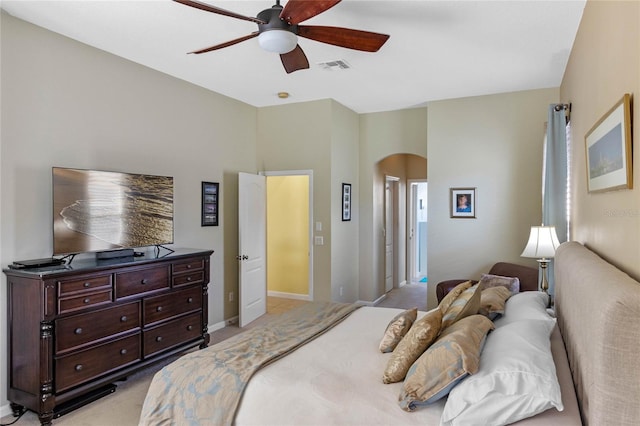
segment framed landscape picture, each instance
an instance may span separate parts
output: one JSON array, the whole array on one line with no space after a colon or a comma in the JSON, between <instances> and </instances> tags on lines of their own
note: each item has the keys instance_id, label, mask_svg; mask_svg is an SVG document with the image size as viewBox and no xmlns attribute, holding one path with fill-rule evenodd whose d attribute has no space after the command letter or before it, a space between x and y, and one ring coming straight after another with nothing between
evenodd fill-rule
<instances>
[{"instance_id":1,"label":"framed landscape picture","mask_svg":"<svg viewBox=\"0 0 640 426\"><path fill-rule=\"evenodd\" d=\"M599 120L585 136L585 145L588 187L588 192L600 192L621 189L632 189L632 155L631 118L630 114L631 106L631 98L630 94L625 94L622 99Z\"/></svg>"}]
</instances>

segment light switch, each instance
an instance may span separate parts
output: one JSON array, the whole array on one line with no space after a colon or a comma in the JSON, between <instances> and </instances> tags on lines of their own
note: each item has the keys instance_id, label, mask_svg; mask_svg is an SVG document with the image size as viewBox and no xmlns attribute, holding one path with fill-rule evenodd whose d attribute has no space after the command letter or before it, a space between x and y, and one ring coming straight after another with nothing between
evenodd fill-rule
<instances>
[{"instance_id":1,"label":"light switch","mask_svg":"<svg viewBox=\"0 0 640 426\"><path fill-rule=\"evenodd\" d=\"M314 239L315 245L323 245L323 236L315 236Z\"/></svg>"},{"instance_id":2,"label":"light switch","mask_svg":"<svg viewBox=\"0 0 640 426\"><path fill-rule=\"evenodd\" d=\"M322 231L322 222L316 222L315 226L315 230L318 231Z\"/></svg>"}]
</instances>

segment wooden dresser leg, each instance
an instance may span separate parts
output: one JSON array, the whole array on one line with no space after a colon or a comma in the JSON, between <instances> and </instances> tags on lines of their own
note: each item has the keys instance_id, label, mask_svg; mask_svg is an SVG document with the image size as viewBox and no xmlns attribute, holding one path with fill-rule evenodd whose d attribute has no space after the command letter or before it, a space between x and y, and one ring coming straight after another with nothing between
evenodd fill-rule
<instances>
[{"instance_id":1,"label":"wooden dresser leg","mask_svg":"<svg viewBox=\"0 0 640 426\"><path fill-rule=\"evenodd\" d=\"M14 403L10 402L10 407L12 411L12 415L15 417L19 417L25 410L24 406Z\"/></svg>"}]
</instances>

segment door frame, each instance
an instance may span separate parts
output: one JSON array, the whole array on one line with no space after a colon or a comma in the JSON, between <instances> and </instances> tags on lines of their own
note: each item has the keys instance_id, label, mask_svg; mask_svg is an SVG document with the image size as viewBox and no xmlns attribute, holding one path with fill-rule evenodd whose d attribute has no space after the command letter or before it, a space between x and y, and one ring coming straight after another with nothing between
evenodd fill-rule
<instances>
[{"instance_id":1,"label":"door frame","mask_svg":"<svg viewBox=\"0 0 640 426\"><path fill-rule=\"evenodd\" d=\"M384 273L384 283L385 293L400 286L398 270L399 263L398 258L399 254L398 245L398 235L399 229L398 224L399 204L399 186L401 179L395 176L385 174L385 178L384 185L385 191L383 211L384 223L384 254L383 256L385 268ZM392 270L391 277L391 284L390 289L386 283L387 272L386 267L387 263L386 238L388 232L388 219L387 217L388 207L390 207L392 216L390 225L393 235L391 245L392 254L391 255L391 266ZM389 197L387 197L386 185L389 185Z\"/></svg>"},{"instance_id":2,"label":"door frame","mask_svg":"<svg viewBox=\"0 0 640 426\"><path fill-rule=\"evenodd\" d=\"M260 174L265 176L268 180L268 176L308 176L309 180L309 185L308 192L309 198L309 209L308 228L309 238L308 259L309 263L308 274L308 291L307 295L302 295L298 297L286 296L293 299L297 299L309 301L313 301L314 288L313 277L313 247L314 249L313 240L314 225L313 218L313 170L284 170L282 171L268 171L260 172ZM269 254L267 251L267 258ZM267 292L268 295L272 295Z\"/></svg>"},{"instance_id":3,"label":"door frame","mask_svg":"<svg viewBox=\"0 0 640 426\"><path fill-rule=\"evenodd\" d=\"M413 189L413 184L428 183L427 179L409 179L407 182L407 204L409 230L407 238L407 274L408 282L413 283L416 278L418 278L414 273L417 268L417 261L416 244L415 239L418 238L417 231L417 216L415 213L417 207L416 204L417 199Z\"/></svg>"}]
</instances>

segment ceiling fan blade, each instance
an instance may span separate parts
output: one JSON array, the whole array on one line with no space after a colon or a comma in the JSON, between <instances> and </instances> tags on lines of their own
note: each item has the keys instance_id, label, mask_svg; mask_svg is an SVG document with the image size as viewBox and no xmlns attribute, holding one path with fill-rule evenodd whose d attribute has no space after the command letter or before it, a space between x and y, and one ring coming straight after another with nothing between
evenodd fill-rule
<instances>
[{"instance_id":1,"label":"ceiling fan blade","mask_svg":"<svg viewBox=\"0 0 640 426\"><path fill-rule=\"evenodd\" d=\"M342 0L289 0L280 14L280 18L292 25L295 25L319 14L338 4Z\"/></svg>"},{"instance_id":2,"label":"ceiling fan blade","mask_svg":"<svg viewBox=\"0 0 640 426\"><path fill-rule=\"evenodd\" d=\"M179 3L189 6L202 10L226 16L248 21L254 22L258 24L266 24L266 22L257 18L242 15L223 9L206 4L198 1L190 0L173 0Z\"/></svg>"},{"instance_id":3,"label":"ceiling fan blade","mask_svg":"<svg viewBox=\"0 0 640 426\"><path fill-rule=\"evenodd\" d=\"M371 52L375 52L379 50L389 38L389 35L382 34L371 32L338 27L322 26L298 26L298 35L302 37L329 44L356 50Z\"/></svg>"},{"instance_id":4,"label":"ceiling fan blade","mask_svg":"<svg viewBox=\"0 0 640 426\"><path fill-rule=\"evenodd\" d=\"M199 54L208 52L224 48L258 36L259 33L257 31L248 35L223 43L195 51L189 52L191 54Z\"/></svg>"},{"instance_id":5,"label":"ceiling fan blade","mask_svg":"<svg viewBox=\"0 0 640 426\"><path fill-rule=\"evenodd\" d=\"M298 44L293 50L287 53L280 55L281 60L283 65L285 69L288 74L298 70L305 69L309 69L309 63L307 58L305 54Z\"/></svg>"}]
</instances>

